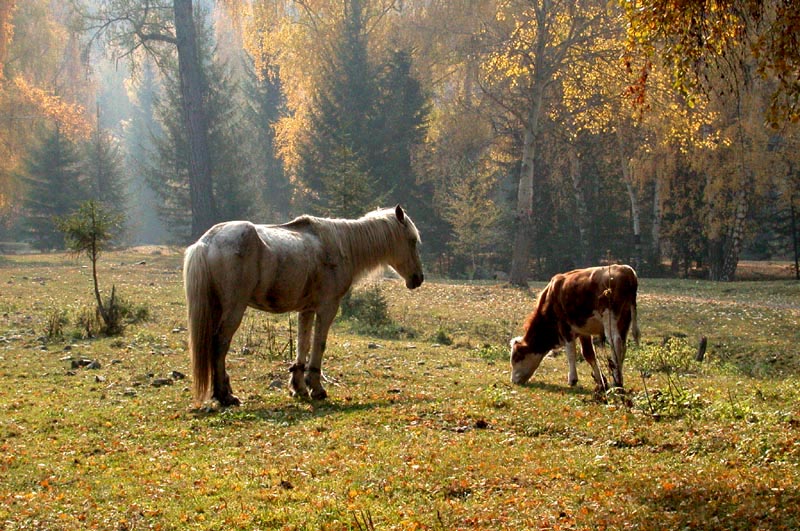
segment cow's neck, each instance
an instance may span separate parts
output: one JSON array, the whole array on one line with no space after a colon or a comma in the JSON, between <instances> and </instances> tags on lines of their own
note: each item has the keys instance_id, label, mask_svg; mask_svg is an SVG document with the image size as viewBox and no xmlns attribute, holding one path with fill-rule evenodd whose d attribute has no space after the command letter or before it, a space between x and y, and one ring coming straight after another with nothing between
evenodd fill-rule
<instances>
[{"instance_id":1,"label":"cow's neck","mask_svg":"<svg viewBox=\"0 0 800 531\"><path fill-rule=\"evenodd\" d=\"M524 341L529 347L533 353L541 354L545 354L559 345L558 326L557 322L547 315L537 313L531 319L525 331Z\"/></svg>"}]
</instances>

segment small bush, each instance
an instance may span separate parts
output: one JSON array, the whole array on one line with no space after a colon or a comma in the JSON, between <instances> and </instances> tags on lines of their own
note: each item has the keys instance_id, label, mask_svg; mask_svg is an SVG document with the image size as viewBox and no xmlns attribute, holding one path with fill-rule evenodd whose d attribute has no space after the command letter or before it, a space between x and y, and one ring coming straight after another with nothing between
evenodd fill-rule
<instances>
[{"instance_id":1,"label":"small bush","mask_svg":"<svg viewBox=\"0 0 800 531\"><path fill-rule=\"evenodd\" d=\"M441 326L439 326L436 331L432 339L434 343L442 345L449 346L453 344L453 340L447 331Z\"/></svg>"},{"instance_id":2,"label":"small bush","mask_svg":"<svg viewBox=\"0 0 800 531\"><path fill-rule=\"evenodd\" d=\"M705 408L706 404L698 393L684 387L670 377L666 389L657 389L650 391L645 385L645 392L643 397L639 396L639 407L657 419L674 418L680 418L697 415Z\"/></svg>"},{"instance_id":3,"label":"small bush","mask_svg":"<svg viewBox=\"0 0 800 531\"><path fill-rule=\"evenodd\" d=\"M117 302L121 316L124 320L126 324L135 324L150 321L152 317L149 307L146 305L136 305L124 299L118 299Z\"/></svg>"},{"instance_id":4,"label":"small bush","mask_svg":"<svg viewBox=\"0 0 800 531\"><path fill-rule=\"evenodd\" d=\"M484 344L477 352L479 357L488 361L508 360L510 354L508 348L496 345Z\"/></svg>"},{"instance_id":5,"label":"small bush","mask_svg":"<svg viewBox=\"0 0 800 531\"><path fill-rule=\"evenodd\" d=\"M392 321L388 313L388 303L380 288L376 285L358 292L349 292L343 299L341 305L341 313L344 318L351 319L357 319L365 323L375 326L382 326Z\"/></svg>"},{"instance_id":6,"label":"small bush","mask_svg":"<svg viewBox=\"0 0 800 531\"><path fill-rule=\"evenodd\" d=\"M483 401L489 406L496 409L501 409L507 407L511 404L511 398L506 388L495 384L481 389L480 395Z\"/></svg>"},{"instance_id":7,"label":"small bush","mask_svg":"<svg viewBox=\"0 0 800 531\"><path fill-rule=\"evenodd\" d=\"M103 305L106 312L106 317L100 320L100 309L97 310L97 319L101 324L100 330L104 335L109 336L120 335L124 330L127 325L139 323L150 319L150 312L148 307L143 305L136 306L129 302L116 296L113 286L111 294L106 300Z\"/></svg>"},{"instance_id":8,"label":"small bush","mask_svg":"<svg viewBox=\"0 0 800 531\"><path fill-rule=\"evenodd\" d=\"M357 292L351 291L343 299L341 303L341 316L351 322L355 333L387 338L414 337L414 332L405 328L394 321L388 313L388 303L382 291L377 284Z\"/></svg>"},{"instance_id":9,"label":"small bush","mask_svg":"<svg viewBox=\"0 0 800 531\"><path fill-rule=\"evenodd\" d=\"M695 351L689 344L685 338L670 337L660 345L647 345L629 350L629 358L632 366L645 373L677 373L682 374L694 372L702 367L694 361Z\"/></svg>"}]
</instances>

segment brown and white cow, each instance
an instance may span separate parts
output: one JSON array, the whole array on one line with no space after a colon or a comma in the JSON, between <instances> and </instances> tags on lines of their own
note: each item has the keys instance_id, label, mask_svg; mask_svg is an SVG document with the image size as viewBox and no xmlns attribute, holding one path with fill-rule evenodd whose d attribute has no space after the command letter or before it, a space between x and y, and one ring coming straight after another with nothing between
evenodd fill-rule
<instances>
[{"instance_id":1,"label":"brown and white cow","mask_svg":"<svg viewBox=\"0 0 800 531\"><path fill-rule=\"evenodd\" d=\"M523 384L529 380L549 351L560 346L565 346L569 368L568 383L572 386L577 385L576 354L575 340L580 339L583 356L592 368L593 377L599 388L607 390L607 384L597 364L591 336L604 336L610 343L612 352L607 359L614 386L623 388L623 364L626 352L626 339L631 324L634 339L638 345L639 333L636 315L636 301L638 282L636 272L628 265L611 265L576 270L555 275L539 296L536 307L525 322L523 336L511 340L511 381L516 384Z\"/></svg>"}]
</instances>

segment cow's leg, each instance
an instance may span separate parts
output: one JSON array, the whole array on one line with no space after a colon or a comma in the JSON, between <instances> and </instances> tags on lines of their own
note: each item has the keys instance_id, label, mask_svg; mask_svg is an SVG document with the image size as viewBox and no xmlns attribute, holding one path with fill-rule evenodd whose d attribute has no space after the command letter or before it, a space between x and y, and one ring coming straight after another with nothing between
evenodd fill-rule
<instances>
[{"instance_id":1,"label":"cow's leg","mask_svg":"<svg viewBox=\"0 0 800 531\"><path fill-rule=\"evenodd\" d=\"M565 350L569 368L568 377L568 384L571 386L575 386L578 382L578 377L576 365L576 350L575 339L566 342L565 346Z\"/></svg>"},{"instance_id":2,"label":"cow's leg","mask_svg":"<svg viewBox=\"0 0 800 531\"><path fill-rule=\"evenodd\" d=\"M308 392L304 378L306 367L306 362L310 348L311 340L311 335L314 317L314 311L307 311L298 313L298 328L297 351L295 362L289 369L291 376L289 387L292 396L297 396L304 397L308 396Z\"/></svg>"},{"instance_id":3,"label":"cow's leg","mask_svg":"<svg viewBox=\"0 0 800 531\"><path fill-rule=\"evenodd\" d=\"M226 358L233 335L239 327L247 305L239 303L224 311L218 329L213 338L214 346L213 391L212 397L218 401L222 406L238 406L242 402L233 394L229 377L226 371Z\"/></svg>"},{"instance_id":4,"label":"cow's leg","mask_svg":"<svg viewBox=\"0 0 800 531\"><path fill-rule=\"evenodd\" d=\"M590 366L592 370L592 375L598 389L605 391L607 388L607 383L597 363L595 352L591 336L581 336L580 338L582 354L584 358Z\"/></svg>"},{"instance_id":5,"label":"cow's leg","mask_svg":"<svg viewBox=\"0 0 800 531\"><path fill-rule=\"evenodd\" d=\"M611 373L614 387L623 388L623 378L622 369L625 356L625 339L620 330L620 317L609 311L605 320L606 334L611 347L611 355L608 356L608 365Z\"/></svg>"},{"instance_id":6,"label":"cow's leg","mask_svg":"<svg viewBox=\"0 0 800 531\"><path fill-rule=\"evenodd\" d=\"M322 308L317 312L316 317L313 341L309 363L305 377L305 383L310 389L310 395L312 399L321 400L327 398L327 392L320 383L322 358L326 347L327 336L331 325L338 309L338 305L331 305Z\"/></svg>"}]
</instances>

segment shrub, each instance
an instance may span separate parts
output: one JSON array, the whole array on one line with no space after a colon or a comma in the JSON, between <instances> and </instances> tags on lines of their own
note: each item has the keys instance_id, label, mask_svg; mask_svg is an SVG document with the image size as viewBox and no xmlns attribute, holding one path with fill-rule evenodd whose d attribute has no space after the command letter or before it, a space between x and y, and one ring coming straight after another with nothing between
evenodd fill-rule
<instances>
[{"instance_id":1,"label":"shrub","mask_svg":"<svg viewBox=\"0 0 800 531\"><path fill-rule=\"evenodd\" d=\"M689 344L685 338L669 337L661 344L651 344L629 350L629 359L632 366L645 373L677 373L682 374L694 372L702 367L694 361L695 351Z\"/></svg>"},{"instance_id":2,"label":"shrub","mask_svg":"<svg viewBox=\"0 0 800 531\"><path fill-rule=\"evenodd\" d=\"M102 316L100 307L98 306L97 315L102 318L102 325L100 329L103 334L109 336L120 335L127 325L149 320L150 316L150 312L148 307L143 305L135 306L131 303L116 296L115 289L112 285L111 295L105 301L102 307L105 311L105 316Z\"/></svg>"},{"instance_id":3,"label":"shrub","mask_svg":"<svg viewBox=\"0 0 800 531\"><path fill-rule=\"evenodd\" d=\"M389 314L387 301L382 291L378 285L373 285L362 290L349 292L343 299L340 307L342 317L350 321L355 332L359 334L369 335L386 338L414 337L414 332L405 328L394 321Z\"/></svg>"},{"instance_id":4,"label":"shrub","mask_svg":"<svg viewBox=\"0 0 800 531\"><path fill-rule=\"evenodd\" d=\"M509 350L504 346L485 344L477 351L479 357L488 361L508 360L509 356Z\"/></svg>"},{"instance_id":5,"label":"shrub","mask_svg":"<svg viewBox=\"0 0 800 531\"><path fill-rule=\"evenodd\" d=\"M453 340L452 338L444 327L439 326L436 331L432 339L434 343L442 345L449 346L453 344Z\"/></svg>"}]
</instances>

